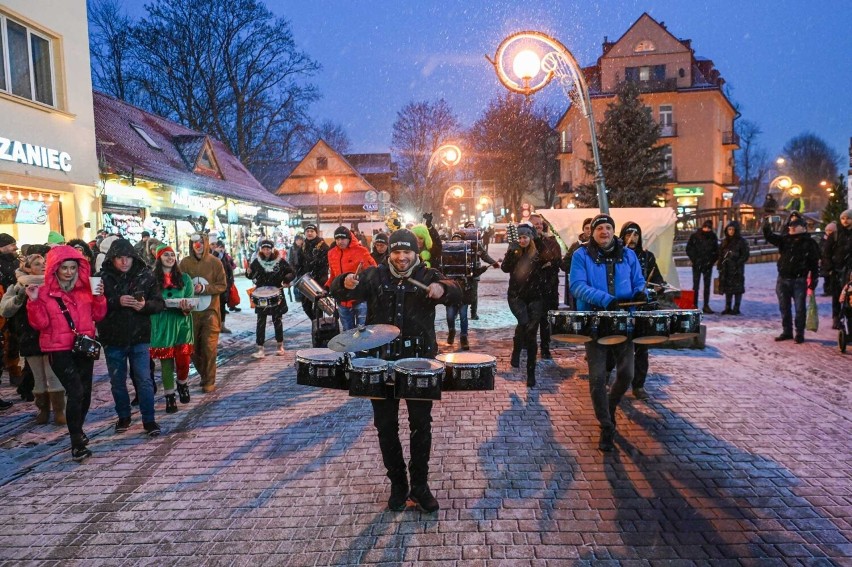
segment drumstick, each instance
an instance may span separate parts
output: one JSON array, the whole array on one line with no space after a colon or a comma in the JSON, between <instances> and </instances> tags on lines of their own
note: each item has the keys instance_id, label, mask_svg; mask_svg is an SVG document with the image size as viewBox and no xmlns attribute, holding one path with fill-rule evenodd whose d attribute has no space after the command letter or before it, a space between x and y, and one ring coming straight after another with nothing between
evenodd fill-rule
<instances>
[{"instance_id":1,"label":"drumstick","mask_svg":"<svg viewBox=\"0 0 852 567\"><path fill-rule=\"evenodd\" d=\"M363 266L363 260L361 263L360 261L356 269L355 274L356 278L358 276Z\"/></svg>"},{"instance_id":2,"label":"drumstick","mask_svg":"<svg viewBox=\"0 0 852 567\"><path fill-rule=\"evenodd\" d=\"M428 291L429 287L415 279L408 279L405 281L407 281L413 284L414 286L419 288L425 291Z\"/></svg>"}]
</instances>

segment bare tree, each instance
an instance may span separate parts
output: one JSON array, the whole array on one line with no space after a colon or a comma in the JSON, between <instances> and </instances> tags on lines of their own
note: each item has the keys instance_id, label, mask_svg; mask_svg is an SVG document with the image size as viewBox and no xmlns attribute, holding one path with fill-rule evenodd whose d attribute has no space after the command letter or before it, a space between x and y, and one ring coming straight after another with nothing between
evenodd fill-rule
<instances>
[{"instance_id":1,"label":"bare tree","mask_svg":"<svg viewBox=\"0 0 852 567\"><path fill-rule=\"evenodd\" d=\"M468 135L468 145L473 148L474 169L478 177L494 180L497 191L511 211L519 211L524 194L541 191L548 185L548 179L555 179L552 173L545 171L549 161L555 158L555 149L548 140L553 131L544 114L520 96L508 93L491 101L483 116L473 125Z\"/></svg>"},{"instance_id":2,"label":"bare tree","mask_svg":"<svg viewBox=\"0 0 852 567\"><path fill-rule=\"evenodd\" d=\"M137 48L133 50L131 78L125 82L138 90L126 93L125 98L135 99L137 105L220 139L251 170L289 158L297 138L311 125L305 108L317 98L316 90L307 80L319 69L318 65L296 47L288 21L274 16L260 0L241 0L237 2L215 2L211 0L155 0L146 6L147 16L130 28Z\"/></svg>"},{"instance_id":3,"label":"bare tree","mask_svg":"<svg viewBox=\"0 0 852 567\"><path fill-rule=\"evenodd\" d=\"M828 145L824 140L812 133L806 132L795 137L788 141L783 148L783 153L786 161L783 171L791 177L803 190L802 194L806 199L811 210L816 210L824 208L828 202L828 194L824 187L819 184L823 181L830 183L838 177L838 169L841 157L839 153Z\"/></svg>"},{"instance_id":4,"label":"bare tree","mask_svg":"<svg viewBox=\"0 0 852 567\"><path fill-rule=\"evenodd\" d=\"M457 141L460 134L459 121L445 100L441 99L433 103L427 102L411 102L400 110L394 123L391 148L399 168L399 177L402 187L402 194L397 197L403 205L407 205L423 212L431 212L442 196L452 175L445 167L435 167L430 173L428 165L433 154L442 144Z\"/></svg>"},{"instance_id":5,"label":"bare tree","mask_svg":"<svg viewBox=\"0 0 852 567\"><path fill-rule=\"evenodd\" d=\"M87 7L89 30L89 41L93 86L99 90L131 104L135 103L132 68L134 57L133 51L135 44L132 38L133 21L122 9L117 0L87 0Z\"/></svg>"},{"instance_id":6,"label":"bare tree","mask_svg":"<svg viewBox=\"0 0 852 567\"><path fill-rule=\"evenodd\" d=\"M761 205L755 202L758 198L760 188L767 179L771 167L767 152L764 148L759 145L758 140L763 131L757 124L748 120L739 120L736 127L740 140L740 148L737 152L736 162L740 181L740 188L737 202L755 205Z\"/></svg>"}]
</instances>

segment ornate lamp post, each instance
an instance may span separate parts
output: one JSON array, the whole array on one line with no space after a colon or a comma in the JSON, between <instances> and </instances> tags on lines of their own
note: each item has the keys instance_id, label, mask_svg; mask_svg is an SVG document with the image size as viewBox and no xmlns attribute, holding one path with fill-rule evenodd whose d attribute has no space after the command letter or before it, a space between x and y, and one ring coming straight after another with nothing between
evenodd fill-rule
<instances>
[{"instance_id":1,"label":"ornate lamp post","mask_svg":"<svg viewBox=\"0 0 852 567\"><path fill-rule=\"evenodd\" d=\"M580 67L573 55L562 43L546 34L535 31L522 31L507 37L498 47L493 60L485 56L493 66L501 83L509 90L527 96L542 89L556 78L566 96L573 104L577 104L588 122L593 158L595 165L595 181L600 211L608 214L609 206L604 177L597 143L596 130L588 88ZM511 59L511 74L507 71L506 64Z\"/></svg>"},{"instance_id":2,"label":"ornate lamp post","mask_svg":"<svg viewBox=\"0 0 852 567\"><path fill-rule=\"evenodd\" d=\"M339 217L338 224L342 224L342 199L343 185L339 179L335 184L333 188L334 192L338 193L339 203Z\"/></svg>"},{"instance_id":3,"label":"ornate lamp post","mask_svg":"<svg viewBox=\"0 0 852 567\"><path fill-rule=\"evenodd\" d=\"M318 233L321 234L320 211L320 193L325 194L328 189L328 184L324 176L316 180L317 188L317 225Z\"/></svg>"},{"instance_id":4,"label":"ornate lamp post","mask_svg":"<svg viewBox=\"0 0 852 567\"><path fill-rule=\"evenodd\" d=\"M460 162L462 154L460 148L453 144L443 144L436 149L430 158L427 169L427 178L431 176L432 171L437 164L440 163L446 166L451 167L456 165Z\"/></svg>"}]
</instances>

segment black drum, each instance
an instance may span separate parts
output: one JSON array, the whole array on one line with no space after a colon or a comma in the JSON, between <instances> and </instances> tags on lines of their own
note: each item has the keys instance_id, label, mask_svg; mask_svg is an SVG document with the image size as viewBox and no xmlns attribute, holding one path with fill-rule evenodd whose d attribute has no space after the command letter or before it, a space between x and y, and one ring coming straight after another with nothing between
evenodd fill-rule
<instances>
[{"instance_id":1,"label":"black drum","mask_svg":"<svg viewBox=\"0 0 852 567\"><path fill-rule=\"evenodd\" d=\"M663 311L634 312L633 342L640 344L659 344L667 341L669 337L670 317L669 312Z\"/></svg>"},{"instance_id":2,"label":"black drum","mask_svg":"<svg viewBox=\"0 0 852 567\"><path fill-rule=\"evenodd\" d=\"M377 358L356 358L350 360L346 371L349 387L349 395L355 397L361 397L373 399L387 399L388 395L388 362Z\"/></svg>"},{"instance_id":3,"label":"black drum","mask_svg":"<svg viewBox=\"0 0 852 567\"><path fill-rule=\"evenodd\" d=\"M450 278L460 278L473 277L475 269L478 263L475 249L471 242L467 241L451 241L442 243L441 260L441 272L446 276Z\"/></svg>"},{"instance_id":4,"label":"black drum","mask_svg":"<svg viewBox=\"0 0 852 567\"><path fill-rule=\"evenodd\" d=\"M587 311L552 310L548 312L548 319L551 325L552 339L560 342L580 344L594 340L595 312Z\"/></svg>"},{"instance_id":5,"label":"black drum","mask_svg":"<svg viewBox=\"0 0 852 567\"><path fill-rule=\"evenodd\" d=\"M395 398L402 399L441 400L442 379L446 369L443 364L432 359L420 358L407 358L392 363L393 373L393 378L395 385Z\"/></svg>"},{"instance_id":6,"label":"black drum","mask_svg":"<svg viewBox=\"0 0 852 567\"><path fill-rule=\"evenodd\" d=\"M622 343L628 340L631 324L631 314L624 311L599 311L595 313L597 322L597 343L604 345L614 345Z\"/></svg>"},{"instance_id":7,"label":"black drum","mask_svg":"<svg viewBox=\"0 0 852 567\"><path fill-rule=\"evenodd\" d=\"M297 384L301 385L345 390L349 390L349 384L344 372L343 355L325 348L302 349L296 352L295 363L297 370Z\"/></svg>"},{"instance_id":8,"label":"black drum","mask_svg":"<svg viewBox=\"0 0 852 567\"><path fill-rule=\"evenodd\" d=\"M686 340L695 338L700 335L701 310L671 310L667 312L670 316L669 336L671 340Z\"/></svg>"},{"instance_id":9,"label":"black drum","mask_svg":"<svg viewBox=\"0 0 852 567\"><path fill-rule=\"evenodd\" d=\"M444 363L446 369L441 387L442 391L466 391L495 390L494 382L496 371L496 357L484 354L464 352L456 353L441 354L436 357L438 361Z\"/></svg>"}]
</instances>

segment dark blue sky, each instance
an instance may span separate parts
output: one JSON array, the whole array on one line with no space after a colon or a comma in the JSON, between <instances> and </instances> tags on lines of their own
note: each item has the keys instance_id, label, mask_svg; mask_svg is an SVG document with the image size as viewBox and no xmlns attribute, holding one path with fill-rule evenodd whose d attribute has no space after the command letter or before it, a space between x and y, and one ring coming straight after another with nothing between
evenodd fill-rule
<instances>
[{"instance_id":1,"label":"dark blue sky","mask_svg":"<svg viewBox=\"0 0 852 567\"><path fill-rule=\"evenodd\" d=\"M761 142L774 156L791 137L808 130L822 137L843 156L842 171L846 169L849 140L852 135L852 5L847 0L813 1L637 1L581 2L526 0L470 0L466 1L340 0L309 1L266 0L272 12L289 19L298 45L324 67L315 80L323 96L311 113L319 120L330 119L345 126L356 152L388 152L395 115L407 102L445 98L467 127L483 112L488 101L503 91L484 55L492 55L500 41L511 32L527 29L545 30L562 41L583 66L593 63L600 54L604 35L617 40L645 10L658 21L663 21L675 36L691 40L697 55L712 59L730 86L744 118L757 122L764 132ZM556 84L535 96L562 111L565 102Z\"/></svg>"}]
</instances>

